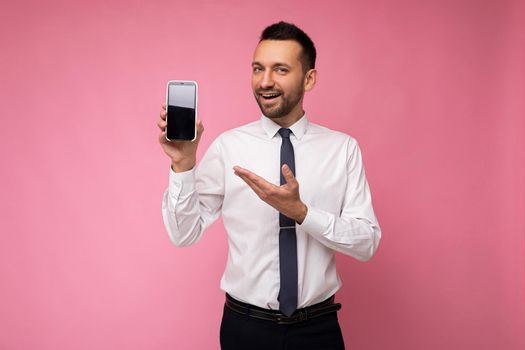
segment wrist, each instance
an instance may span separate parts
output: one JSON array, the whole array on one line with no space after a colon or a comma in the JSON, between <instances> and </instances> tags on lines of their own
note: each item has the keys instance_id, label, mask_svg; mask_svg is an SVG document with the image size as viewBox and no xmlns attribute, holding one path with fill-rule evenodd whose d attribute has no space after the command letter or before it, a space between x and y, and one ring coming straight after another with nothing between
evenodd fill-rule
<instances>
[{"instance_id":1,"label":"wrist","mask_svg":"<svg viewBox=\"0 0 525 350\"><path fill-rule=\"evenodd\" d=\"M177 161L177 162L172 160L171 167L172 168L174 172L184 172L192 169L195 165L195 160L183 161Z\"/></svg>"},{"instance_id":2,"label":"wrist","mask_svg":"<svg viewBox=\"0 0 525 350\"><path fill-rule=\"evenodd\" d=\"M302 202L301 201L298 209L298 213L294 219L299 225L303 223L303 222L306 217L308 211L308 207Z\"/></svg>"}]
</instances>

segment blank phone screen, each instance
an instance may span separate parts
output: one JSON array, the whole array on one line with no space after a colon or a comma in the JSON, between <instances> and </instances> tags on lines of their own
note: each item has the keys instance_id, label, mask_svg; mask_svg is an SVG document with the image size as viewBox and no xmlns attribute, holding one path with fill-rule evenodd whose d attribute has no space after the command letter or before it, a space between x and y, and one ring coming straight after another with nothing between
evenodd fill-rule
<instances>
[{"instance_id":1,"label":"blank phone screen","mask_svg":"<svg viewBox=\"0 0 525 350\"><path fill-rule=\"evenodd\" d=\"M192 140L195 136L195 120L196 86L192 83L179 83L175 84L169 84L168 89L167 129L166 127L167 138L171 140Z\"/></svg>"}]
</instances>

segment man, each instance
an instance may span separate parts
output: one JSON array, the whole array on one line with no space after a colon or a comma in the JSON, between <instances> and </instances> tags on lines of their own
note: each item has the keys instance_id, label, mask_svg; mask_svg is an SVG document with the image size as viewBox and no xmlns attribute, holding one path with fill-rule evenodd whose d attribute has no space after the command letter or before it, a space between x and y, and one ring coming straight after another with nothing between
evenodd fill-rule
<instances>
[{"instance_id":1,"label":"man","mask_svg":"<svg viewBox=\"0 0 525 350\"><path fill-rule=\"evenodd\" d=\"M263 115L259 120L223 133L210 146L199 165L195 168L197 146L203 132L202 122L198 122L198 134L195 142L167 142L164 134L166 112L163 104L158 125L161 130L159 141L172 163L168 188L163 197L163 219L171 241L178 246L187 246L197 242L206 228L222 214L228 236L229 252L226 268L220 286L227 293L220 333L220 341L222 349L345 349L337 314L342 305L334 303L334 294L341 286L335 263L335 250L363 261L370 259L377 249L382 234L375 215L358 144L351 136L309 122L303 109L304 94L315 86L317 75L315 68L316 49L313 43L304 32L292 24L280 22L265 28L255 50L252 65L252 90Z\"/></svg>"}]
</instances>

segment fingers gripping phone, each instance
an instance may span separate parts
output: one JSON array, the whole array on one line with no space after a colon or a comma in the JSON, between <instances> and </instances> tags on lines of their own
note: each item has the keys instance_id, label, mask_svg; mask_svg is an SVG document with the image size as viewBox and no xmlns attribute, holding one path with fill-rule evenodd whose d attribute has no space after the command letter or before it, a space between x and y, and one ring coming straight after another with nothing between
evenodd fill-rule
<instances>
[{"instance_id":1,"label":"fingers gripping phone","mask_svg":"<svg viewBox=\"0 0 525 350\"><path fill-rule=\"evenodd\" d=\"M197 112L197 91L198 87L196 81L172 80L167 83L167 94L166 98L167 112L166 120L167 124L166 129L166 137L167 141L178 140L192 141L195 140L197 134L196 130Z\"/></svg>"}]
</instances>

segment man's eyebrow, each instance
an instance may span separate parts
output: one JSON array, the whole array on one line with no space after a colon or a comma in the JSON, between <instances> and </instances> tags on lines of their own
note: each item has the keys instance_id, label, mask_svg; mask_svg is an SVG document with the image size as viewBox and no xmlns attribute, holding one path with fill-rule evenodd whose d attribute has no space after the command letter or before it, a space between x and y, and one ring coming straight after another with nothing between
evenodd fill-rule
<instances>
[{"instance_id":1,"label":"man's eyebrow","mask_svg":"<svg viewBox=\"0 0 525 350\"><path fill-rule=\"evenodd\" d=\"M285 66L283 67L291 68L291 66L285 63L277 62L272 65L272 67ZM264 66L264 65L257 61L253 61L255 62L252 62L252 66Z\"/></svg>"}]
</instances>

